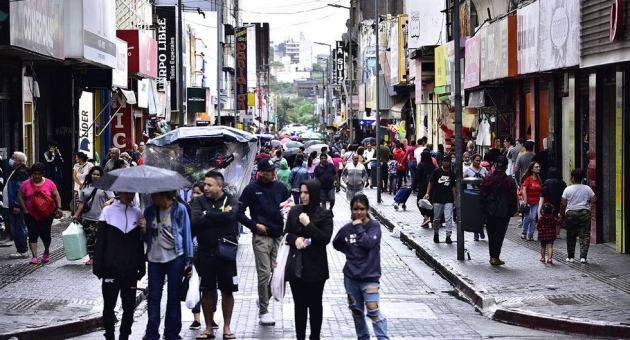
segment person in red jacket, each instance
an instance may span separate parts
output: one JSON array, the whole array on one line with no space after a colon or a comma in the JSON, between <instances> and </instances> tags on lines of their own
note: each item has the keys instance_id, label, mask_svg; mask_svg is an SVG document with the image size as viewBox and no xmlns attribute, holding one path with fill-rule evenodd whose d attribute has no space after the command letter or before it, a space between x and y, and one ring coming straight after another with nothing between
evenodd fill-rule
<instances>
[{"instance_id":1,"label":"person in red jacket","mask_svg":"<svg viewBox=\"0 0 630 340\"><path fill-rule=\"evenodd\" d=\"M406 162L404 161L405 155L405 150L404 152L402 143L397 143L393 151L394 160L395 160L400 164L398 168L397 169L397 188L399 189L402 185L403 178L406 176Z\"/></svg>"}]
</instances>

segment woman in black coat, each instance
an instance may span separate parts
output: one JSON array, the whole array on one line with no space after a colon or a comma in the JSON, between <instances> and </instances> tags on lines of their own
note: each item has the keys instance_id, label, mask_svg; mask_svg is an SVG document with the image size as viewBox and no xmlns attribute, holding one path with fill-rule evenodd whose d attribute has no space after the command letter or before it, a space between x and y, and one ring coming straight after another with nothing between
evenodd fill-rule
<instances>
[{"instance_id":1,"label":"woman in black coat","mask_svg":"<svg viewBox=\"0 0 630 340\"><path fill-rule=\"evenodd\" d=\"M300 199L302 204L294 206L289 212L285 230L287 242L291 248L302 252L302 279L290 281L294 302L296 337L299 340L305 339L307 315L310 315L310 324L311 334L309 339L319 339L323 317L322 299L325 282L329 277L329 273L326 248L331 239L333 230L333 214L320 206L320 183L316 180L307 180L300 184Z\"/></svg>"}]
</instances>

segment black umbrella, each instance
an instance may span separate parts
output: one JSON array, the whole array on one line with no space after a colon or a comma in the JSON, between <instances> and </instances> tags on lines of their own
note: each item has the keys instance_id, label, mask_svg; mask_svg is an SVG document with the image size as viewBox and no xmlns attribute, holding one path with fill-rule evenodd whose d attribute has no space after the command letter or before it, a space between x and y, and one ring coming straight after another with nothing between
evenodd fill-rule
<instances>
[{"instance_id":1,"label":"black umbrella","mask_svg":"<svg viewBox=\"0 0 630 340\"><path fill-rule=\"evenodd\" d=\"M94 187L106 190L122 192L141 193L149 194L158 192L171 191L193 186L189 181L177 172L147 165L118 169L105 173L99 180L94 183Z\"/></svg>"},{"instance_id":2,"label":"black umbrella","mask_svg":"<svg viewBox=\"0 0 630 340\"><path fill-rule=\"evenodd\" d=\"M361 143L362 144L368 144L368 143L372 145L377 145L376 140L376 138L372 137L368 137L364 139L363 139Z\"/></svg>"},{"instance_id":3,"label":"black umbrella","mask_svg":"<svg viewBox=\"0 0 630 340\"><path fill-rule=\"evenodd\" d=\"M225 142L252 142L257 140L257 136L231 127L221 126L208 126L200 127L181 127L171 131L163 135L150 140L147 144L160 146L169 145L184 139L211 138L218 138Z\"/></svg>"}]
</instances>

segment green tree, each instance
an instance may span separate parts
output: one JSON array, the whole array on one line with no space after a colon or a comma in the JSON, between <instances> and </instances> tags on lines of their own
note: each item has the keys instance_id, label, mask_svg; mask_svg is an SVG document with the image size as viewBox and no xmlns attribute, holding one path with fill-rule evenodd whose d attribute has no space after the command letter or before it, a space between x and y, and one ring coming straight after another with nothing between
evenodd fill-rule
<instances>
[{"instance_id":1,"label":"green tree","mask_svg":"<svg viewBox=\"0 0 630 340\"><path fill-rule=\"evenodd\" d=\"M312 66L312 72L323 72L324 70L324 69L321 65L317 63L313 63Z\"/></svg>"}]
</instances>

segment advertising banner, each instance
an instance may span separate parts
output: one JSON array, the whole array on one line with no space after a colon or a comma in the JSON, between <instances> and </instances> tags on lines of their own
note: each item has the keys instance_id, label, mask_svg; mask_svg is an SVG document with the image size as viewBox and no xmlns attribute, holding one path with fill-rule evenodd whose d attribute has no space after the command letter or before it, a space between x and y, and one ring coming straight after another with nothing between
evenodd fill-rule
<instances>
[{"instance_id":1,"label":"advertising banner","mask_svg":"<svg viewBox=\"0 0 630 340\"><path fill-rule=\"evenodd\" d=\"M443 20L443 13L441 12L444 8L444 2L433 0L406 0L406 14L408 14L408 49L417 49L426 46L435 46L440 40L440 36L442 32Z\"/></svg>"},{"instance_id":2,"label":"advertising banner","mask_svg":"<svg viewBox=\"0 0 630 340\"><path fill-rule=\"evenodd\" d=\"M111 139L111 145L118 148L122 151L124 151L132 148L133 134L133 124L132 105L127 103L126 98L120 90L112 93L111 115L115 115L110 123Z\"/></svg>"},{"instance_id":3,"label":"advertising banner","mask_svg":"<svg viewBox=\"0 0 630 340\"><path fill-rule=\"evenodd\" d=\"M205 112L207 111L206 95L208 91L208 88L194 87L188 87L187 90L187 111L192 113Z\"/></svg>"},{"instance_id":4,"label":"advertising banner","mask_svg":"<svg viewBox=\"0 0 630 340\"><path fill-rule=\"evenodd\" d=\"M64 15L65 19L64 32L65 39L64 44L66 58L71 58L113 69L117 66L116 55L115 2L110 0L84 0L70 1L68 0L64 2Z\"/></svg>"},{"instance_id":5,"label":"advertising banner","mask_svg":"<svg viewBox=\"0 0 630 340\"><path fill-rule=\"evenodd\" d=\"M336 41L335 48L333 52L334 62L334 68L333 83L336 85L340 85L344 83L345 79L345 53L343 47L343 41Z\"/></svg>"},{"instance_id":6,"label":"advertising banner","mask_svg":"<svg viewBox=\"0 0 630 340\"><path fill-rule=\"evenodd\" d=\"M117 60L116 67L111 70L112 74L112 85L119 88L123 89L127 89L128 85L128 65L127 46L127 42L121 39L116 38Z\"/></svg>"},{"instance_id":7,"label":"advertising banner","mask_svg":"<svg viewBox=\"0 0 630 340\"><path fill-rule=\"evenodd\" d=\"M468 39L465 44L466 56L465 60L464 79L464 89L471 88L480 85L480 69L481 47L481 35L477 35Z\"/></svg>"},{"instance_id":8,"label":"advertising banner","mask_svg":"<svg viewBox=\"0 0 630 340\"><path fill-rule=\"evenodd\" d=\"M177 35L176 14L176 7L172 6L156 6L157 20L157 43L158 49L157 56L158 78L158 91L165 92L167 87L165 83L170 83L170 108L173 112L178 110L178 98L179 96L177 76L177 58L178 52L176 39Z\"/></svg>"},{"instance_id":9,"label":"advertising banner","mask_svg":"<svg viewBox=\"0 0 630 340\"><path fill-rule=\"evenodd\" d=\"M126 41L128 46L128 71L146 78L157 78L157 41L146 35L138 30L117 30L117 37Z\"/></svg>"},{"instance_id":10,"label":"advertising banner","mask_svg":"<svg viewBox=\"0 0 630 340\"><path fill-rule=\"evenodd\" d=\"M151 84L150 79L146 79L138 80L137 85L138 83L137 96L137 107L142 108L149 108L149 95L151 88Z\"/></svg>"},{"instance_id":11,"label":"advertising banner","mask_svg":"<svg viewBox=\"0 0 630 340\"><path fill-rule=\"evenodd\" d=\"M400 83L399 74L399 41L398 37L399 33L398 26L397 22L392 22L390 27L391 31L390 48L390 52L389 56L390 58L389 63L391 71L391 84L396 85Z\"/></svg>"},{"instance_id":12,"label":"advertising banner","mask_svg":"<svg viewBox=\"0 0 630 340\"><path fill-rule=\"evenodd\" d=\"M398 32L397 36L391 36L397 39L398 51L398 84L408 84L407 70L406 55L406 51L405 47L407 43L408 27L407 20L408 22L408 16L404 14L398 16L397 26L398 28Z\"/></svg>"},{"instance_id":13,"label":"advertising banner","mask_svg":"<svg viewBox=\"0 0 630 340\"><path fill-rule=\"evenodd\" d=\"M446 71L445 45L441 45L436 47L434 51L435 69L435 87L441 86L445 86L447 82Z\"/></svg>"},{"instance_id":14,"label":"advertising banner","mask_svg":"<svg viewBox=\"0 0 630 340\"><path fill-rule=\"evenodd\" d=\"M539 20L540 20L538 48L539 52L539 71L544 71L575 66L579 64L580 52L580 1L574 0L546 0L544 1L539 1Z\"/></svg>"},{"instance_id":15,"label":"advertising banner","mask_svg":"<svg viewBox=\"0 0 630 340\"><path fill-rule=\"evenodd\" d=\"M525 74L537 72L539 71L539 53L538 49L539 35L539 8L540 0L522 8L517 10L517 48L518 74Z\"/></svg>"},{"instance_id":16,"label":"advertising banner","mask_svg":"<svg viewBox=\"0 0 630 340\"><path fill-rule=\"evenodd\" d=\"M78 140L79 150L87 155L88 158L93 158L94 154L94 128L93 124L94 116L94 106L93 93L91 92L83 91L79 100L79 134Z\"/></svg>"},{"instance_id":17,"label":"advertising banner","mask_svg":"<svg viewBox=\"0 0 630 340\"><path fill-rule=\"evenodd\" d=\"M30 0L28 1L11 1L8 13L10 24L6 26L9 31L9 44L18 47L50 57L58 59L64 59L65 55L64 46L64 12L61 0ZM0 27L5 26L4 23L0 23ZM0 19L6 20L6 17Z\"/></svg>"},{"instance_id":18,"label":"advertising banner","mask_svg":"<svg viewBox=\"0 0 630 340\"><path fill-rule=\"evenodd\" d=\"M244 115L247 111L248 107L247 64L247 27L237 27L235 35L236 35L236 95L237 105L236 109L239 115Z\"/></svg>"},{"instance_id":19,"label":"advertising banner","mask_svg":"<svg viewBox=\"0 0 630 340\"><path fill-rule=\"evenodd\" d=\"M498 79L514 76L517 74L516 27L516 16L508 16L502 20L483 27L481 30L481 80L484 81Z\"/></svg>"}]
</instances>

